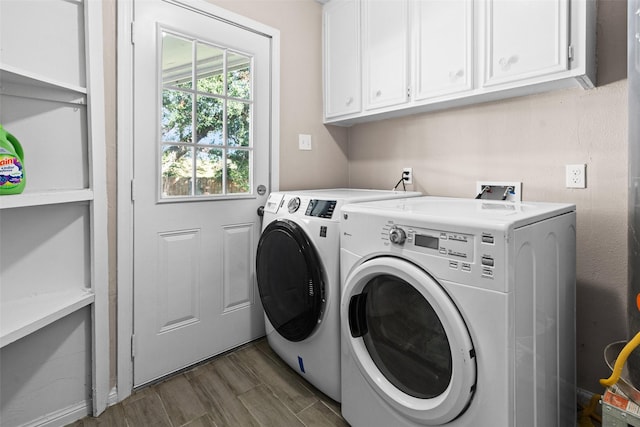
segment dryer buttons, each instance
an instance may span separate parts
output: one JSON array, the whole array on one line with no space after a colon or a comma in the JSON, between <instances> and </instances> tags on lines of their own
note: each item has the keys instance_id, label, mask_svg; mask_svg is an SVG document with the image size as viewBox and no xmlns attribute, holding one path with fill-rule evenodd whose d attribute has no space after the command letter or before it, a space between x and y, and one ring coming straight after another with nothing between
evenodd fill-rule
<instances>
[{"instance_id":1,"label":"dryer buttons","mask_svg":"<svg viewBox=\"0 0 640 427\"><path fill-rule=\"evenodd\" d=\"M494 244L495 242L494 236L490 234L486 233L482 233L481 239L482 243L487 244Z\"/></svg>"},{"instance_id":2,"label":"dryer buttons","mask_svg":"<svg viewBox=\"0 0 640 427\"><path fill-rule=\"evenodd\" d=\"M495 262L493 258L488 256L483 256L481 259L481 264L484 266L490 267L494 267L495 266Z\"/></svg>"}]
</instances>

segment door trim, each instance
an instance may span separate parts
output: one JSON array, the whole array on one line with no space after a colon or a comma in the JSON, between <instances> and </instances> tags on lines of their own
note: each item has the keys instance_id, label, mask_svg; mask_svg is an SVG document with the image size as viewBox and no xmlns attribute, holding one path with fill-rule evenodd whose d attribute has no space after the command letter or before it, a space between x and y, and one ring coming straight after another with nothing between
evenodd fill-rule
<instances>
[{"instance_id":1,"label":"door trim","mask_svg":"<svg viewBox=\"0 0 640 427\"><path fill-rule=\"evenodd\" d=\"M133 392L133 364L132 355L135 350L133 336L133 208L132 199L135 195L133 176L133 46L135 35L133 20L134 0L119 0L117 11L117 138L117 260L117 362L117 402L121 402ZM277 191L279 187L279 149L280 117L279 112L280 90L280 32L276 29L216 6L204 0L163 0L169 3L186 8L269 37L271 41L270 70L271 74L270 141L270 168L269 191Z\"/></svg>"}]
</instances>

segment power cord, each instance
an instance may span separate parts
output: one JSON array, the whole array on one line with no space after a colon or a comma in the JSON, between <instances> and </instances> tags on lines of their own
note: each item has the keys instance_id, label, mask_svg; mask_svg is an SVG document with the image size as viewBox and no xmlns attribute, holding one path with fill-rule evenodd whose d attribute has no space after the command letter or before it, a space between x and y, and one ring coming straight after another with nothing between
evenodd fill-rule
<instances>
[{"instance_id":1,"label":"power cord","mask_svg":"<svg viewBox=\"0 0 640 427\"><path fill-rule=\"evenodd\" d=\"M400 179L395 185L392 189L392 191L397 189L397 188L402 182L403 191L407 192L406 191L406 187L405 182L406 181L409 179L408 172L405 172L403 171Z\"/></svg>"}]
</instances>

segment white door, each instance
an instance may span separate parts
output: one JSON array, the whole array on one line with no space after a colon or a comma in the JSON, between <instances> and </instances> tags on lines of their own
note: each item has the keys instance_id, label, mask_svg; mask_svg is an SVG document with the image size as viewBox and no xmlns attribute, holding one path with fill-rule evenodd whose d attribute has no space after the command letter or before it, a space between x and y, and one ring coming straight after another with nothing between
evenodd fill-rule
<instances>
[{"instance_id":1,"label":"white door","mask_svg":"<svg viewBox=\"0 0 640 427\"><path fill-rule=\"evenodd\" d=\"M251 340L264 335L263 314L255 284L255 251L261 229L257 208L264 204L268 195L270 143L270 38L173 2L136 0L134 4L134 190L134 386L138 386Z\"/></svg>"}]
</instances>

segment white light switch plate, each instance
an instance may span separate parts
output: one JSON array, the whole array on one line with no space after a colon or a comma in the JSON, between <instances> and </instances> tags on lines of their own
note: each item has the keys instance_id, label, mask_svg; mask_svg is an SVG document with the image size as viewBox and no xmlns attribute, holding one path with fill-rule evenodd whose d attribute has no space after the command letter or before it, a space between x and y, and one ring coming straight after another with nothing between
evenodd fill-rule
<instances>
[{"instance_id":1,"label":"white light switch plate","mask_svg":"<svg viewBox=\"0 0 640 427\"><path fill-rule=\"evenodd\" d=\"M299 150L312 150L311 135L307 134L299 134Z\"/></svg>"}]
</instances>

